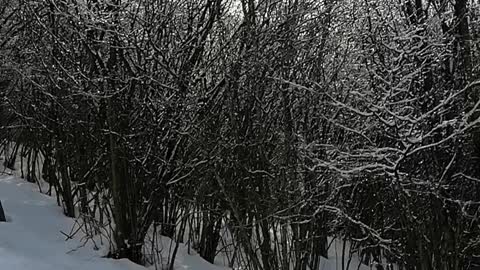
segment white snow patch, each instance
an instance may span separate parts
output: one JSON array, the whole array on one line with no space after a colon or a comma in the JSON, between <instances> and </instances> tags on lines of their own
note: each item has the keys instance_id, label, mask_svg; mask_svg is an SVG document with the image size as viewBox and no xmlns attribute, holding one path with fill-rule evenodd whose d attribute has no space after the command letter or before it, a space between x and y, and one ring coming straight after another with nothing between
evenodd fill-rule
<instances>
[{"instance_id":1,"label":"white snow patch","mask_svg":"<svg viewBox=\"0 0 480 270\"><path fill-rule=\"evenodd\" d=\"M36 186L11 176L0 176L0 199L4 209L10 220L6 223L0 223L0 265L2 269L11 270L49 270L53 269L66 270L137 270L146 269L127 260L117 260L102 258L100 253L89 246L77 249L83 244L75 238L65 242L65 236L60 232L62 231L68 234L74 223L74 219L66 218L63 214L61 208L56 205L55 199L35 191Z\"/></svg>"},{"instance_id":2,"label":"white snow patch","mask_svg":"<svg viewBox=\"0 0 480 270\"><path fill-rule=\"evenodd\" d=\"M17 176L7 175L0 175L0 200L3 206L8 222L0 223L0 269L11 270L50 270L54 269L63 270L146 270L147 268L133 263L127 259L117 260L102 257L108 252L107 246L95 250L92 243L84 245L80 239L80 234L66 241L66 236L60 232L69 234L75 223L74 219L65 217L62 210L56 203L56 198L40 193L37 185L29 183ZM175 261L175 270L225 270L230 268L220 265L225 264L227 260L220 253L215 262L219 265L213 265L201 258L195 251L189 250L185 244L180 244ZM342 241L336 240L329 250L329 259L322 258L320 269L329 270L342 269L341 260ZM168 262L168 255L171 251L171 239L164 237L160 237L162 262ZM372 268L361 264L356 256L351 263L349 269L367 270ZM149 269L156 269L152 265Z\"/></svg>"},{"instance_id":3,"label":"white snow patch","mask_svg":"<svg viewBox=\"0 0 480 270\"><path fill-rule=\"evenodd\" d=\"M15 176L8 176L2 175L0 179L0 201L10 222L0 223L0 269L11 270L141 270L148 269L125 259L117 260L101 257L106 254L106 247L95 251L92 244L83 245L78 236L66 241L67 237L60 232L69 234L76 220L64 216L62 209L57 204L55 198L38 192L37 186ZM190 256L186 247L182 244L179 248L175 263L175 270L219 270L224 268L210 264L194 253ZM166 244L168 239L163 239ZM156 269L153 265L150 269Z\"/></svg>"}]
</instances>

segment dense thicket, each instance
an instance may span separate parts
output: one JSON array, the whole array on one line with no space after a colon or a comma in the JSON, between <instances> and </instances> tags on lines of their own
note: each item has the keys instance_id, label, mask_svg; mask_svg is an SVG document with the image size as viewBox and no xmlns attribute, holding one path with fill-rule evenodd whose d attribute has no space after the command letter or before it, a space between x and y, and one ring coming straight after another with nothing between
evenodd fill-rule
<instances>
[{"instance_id":1,"label":"dense thicket","mask_svg":"<svg viewBox=\"0 0 480 270\"><path fill-rule=\"evenodd\" d=\"M366 263L380 268L394 264L403 269L478 269L480 265L480 162L479 112L480 2L471 0L368 0L360 1L338 0L129 0L0 0L0 136L5 167L14 168L18 157L23 165L18 168L29 182L49 182L49 194L55 191L67 216L78 217L87 236L104 235L111 241L111 257L126 257L140 263L152 263L171 269L179 242L186 242L211 263L221 251L233 266L256 270L321 269L320 256L326 257L330 236L345 241L342 268L347 268L354 253ZM166 263L156 256L157 233L172 238L176 244Z\"/></svg>"}]
</instances>

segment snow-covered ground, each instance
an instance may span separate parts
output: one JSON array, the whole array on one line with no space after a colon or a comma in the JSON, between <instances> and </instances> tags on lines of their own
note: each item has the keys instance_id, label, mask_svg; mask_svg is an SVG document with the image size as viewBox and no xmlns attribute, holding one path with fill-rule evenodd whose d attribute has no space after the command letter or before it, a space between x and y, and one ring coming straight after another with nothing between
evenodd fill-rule
<instances>
[{"instance_id":1,"label":"snow-covered ground","mask_svg":"<svg viewBox=\"0 0 480 270\"><path fill-rule=\"evenodd\" d=\"M55 199L39 193L35 186L13 176L0 176L0 198L9 222L0 224L0 269L11 270L50 270L55 269L64 270L138 270L146 268L134 264L127 260L115 260L102 258L102 251L96 251L90 246L79 248L82 244L79 240L73 239L66 241L66 236L60 232L69 233L74 223L74 219L66 218L63 214L61 208L56 205Z\"/></svg>"},{"instance_id":2,"label":"snow-covered ground","mask_svg":"<svg viewBox=\"0 0 480 270\"><path fill-rule=\"evenodd\" d=\"M105 247L94 249L91 242L85 245L81 240L81 235L77 234L73 239L65 240L75 224L75 220L64 216L61 208L57 206L56 199L40 193L37 186L15 176L11 175L0 175L0 197L8 222L0 224L0 270L7 270L132 270L143 270L148 269L124 259L118 260L103 258L109 248ZM194 252L188 253L188 249L184 245L180 245L175 262L175 270L224 270L228 268L210 264L201 258ZM335 243L328 252L332 254L329 260L323 259L321 265L321 270L333 270L342 269L341 260L337 260L336 253L341 249L341 243ZM358 269L358 259L354 259L349 269ZM162 239L165 251L169 245L169 239ZM364 270L372 268L362 265L359 269Z\"/></svg>"},{"instance_id":3,"label":"snow-covered ground","mask_svg":"<svg viewBox=\"0 0 480 270\"><path fill-rule=\"evenodd\" d=\"M0 175L0 197L8 222L4 223L0 222L0 270L146 270L146 268L135 264L125 259L119 260L108 259L103 257L107 251L106 247L95 251L91 243L85 245L80 240L80 235L66 241L66 237L62 232L69 235L75 223L75 220L64 216L62 210L56 203L56 199L40 193L37 186L15 176ZM225 268L210 264L194 253L190 256L183 244L179 249L175 264L175 270L221 270Z\"/></svg>"}]
</instances>

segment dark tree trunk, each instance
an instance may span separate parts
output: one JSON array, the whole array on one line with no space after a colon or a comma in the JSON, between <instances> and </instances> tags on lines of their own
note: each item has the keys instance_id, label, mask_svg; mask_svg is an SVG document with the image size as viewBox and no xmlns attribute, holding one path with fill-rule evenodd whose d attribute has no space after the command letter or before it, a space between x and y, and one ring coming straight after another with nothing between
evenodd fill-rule
<instances>
[{"instance_id":1,"label":"dark tree trunk","mask_svg":"<svg viewBox=\"0 0 480 270\"><path fill-rule=\"evenodd\" d=\"M0 200L0 222L6 222L6 218L4 212L1 202Z\"/></svg>"}]
</instances>

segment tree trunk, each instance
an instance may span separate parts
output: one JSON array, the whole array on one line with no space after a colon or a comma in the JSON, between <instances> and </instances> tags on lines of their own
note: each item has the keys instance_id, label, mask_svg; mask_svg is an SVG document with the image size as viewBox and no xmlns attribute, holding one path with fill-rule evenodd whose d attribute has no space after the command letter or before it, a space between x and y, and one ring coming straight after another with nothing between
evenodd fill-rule
<instances>
[{"instance_id":1,"label":"tree trunk","mask_svg":"<svg viewBox=\"0 0 480 270\"><path fill-rule=\"evenodd\" d=\"M0 200L0 222L6 222L6 218L4 212L1 202Z\"/></svg>"}]
</instances>

